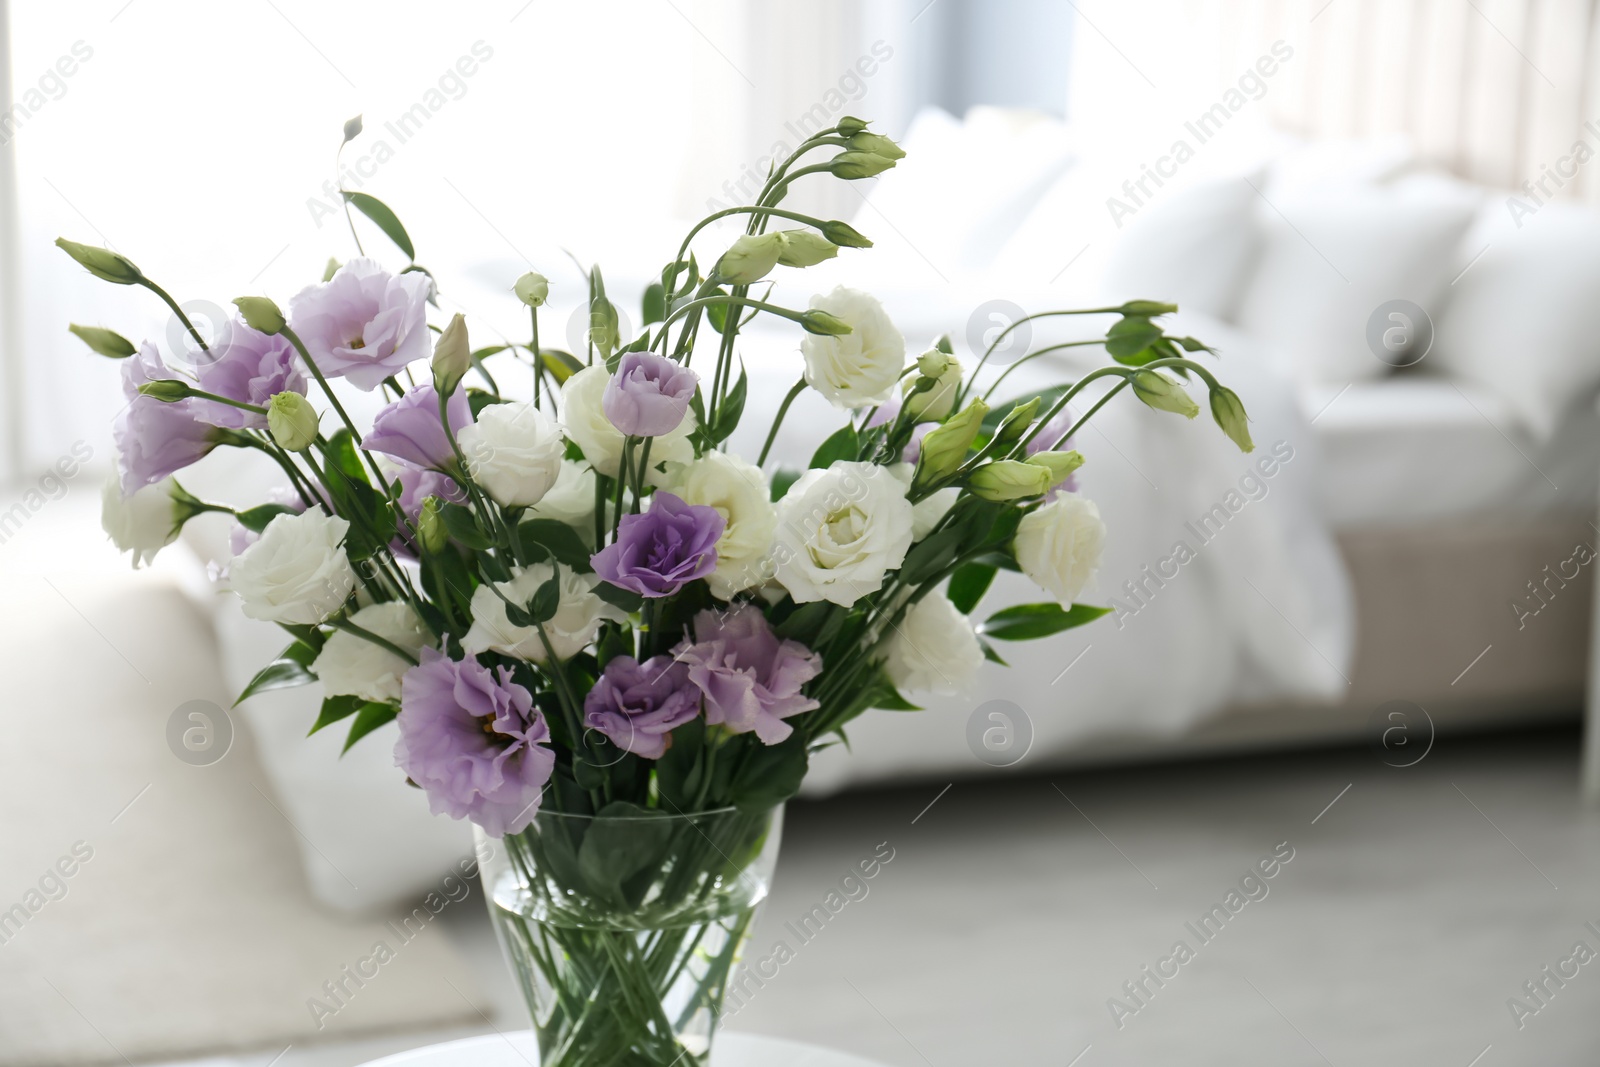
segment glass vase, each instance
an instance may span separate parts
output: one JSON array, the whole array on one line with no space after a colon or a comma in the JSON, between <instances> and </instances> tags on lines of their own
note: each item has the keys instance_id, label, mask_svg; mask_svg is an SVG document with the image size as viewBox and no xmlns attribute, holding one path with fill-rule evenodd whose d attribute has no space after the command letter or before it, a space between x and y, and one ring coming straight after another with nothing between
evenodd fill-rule
<instances>
[{"instance_id":1,"label":"glass vase","mask_svg":"<svg viewBox=\"0 0 1600 1067\"><path fill-rule=\"evenodd\" d=\"M733 808L679 816L633 808L634 814L575 815L543 810L522 833L478 842L486 898L499 940L529 1007L544 1067L702 1067L707 1064L719 1017L775 866L781 833L782 807L754 813Z\"/></svg>"}]
</instances>

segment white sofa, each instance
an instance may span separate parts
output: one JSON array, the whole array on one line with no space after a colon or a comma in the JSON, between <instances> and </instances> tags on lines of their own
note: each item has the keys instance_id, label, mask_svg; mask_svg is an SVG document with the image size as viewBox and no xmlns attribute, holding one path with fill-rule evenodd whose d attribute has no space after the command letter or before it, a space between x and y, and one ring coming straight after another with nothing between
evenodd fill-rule
<instances>
[{"instance_id":1,"label":"white sofa","mask_svg":"<svg viewBox=\"0 0 1600 1067\"><path fill-rule=\"evenodd\" d=\"M868 194L853 223L879 247L781 278L774 299L792 306L838 282L872 290L885 301L914 349L947 332L966 359L1016 313L1148 297L1180 303L1179 327L1219 347L1218 372L1247 399L1260 453L1242 458L1208 425L1187 425L1129 402L1110 405L1084 439L1084 491L1101 502L1113 535L1099 593L1131 610L1058 640L1008 648L1015 670L986 674L972 697L931 700L922 715L869 715L851 728L852 754L835 747L817 760L810 788L991 772L974 748L972 725L992 699L1020 708L1030 747L1015 769L1360 736L1375 706L1393 699L1421 705L1438 727L1571 713L1583 699L1589 572L1546 579L1593 536L1600 427L1593 400L1600 378L1594 293L1600 285L1600 217L1552 204L1520 230L1508 223L1502 196L1414 168L1404 142L1308 145L1265 136L1194 162L1157 186L1139 163L1083 143L1069 127L1042 117L977 108L965 121L925 112L906 137L907 159ZM466 827L428 816L421 796L401 786L382 733L339 760L335 737L303 738L318 697L290 691L252 702L247 717L284 807L306 834L302 849L313 888L327 904L351 910L414 891L468 846ZM1436 336L1425 360L1396 371L1367 345L1368 318L1391 299L1408 299L1428 311ZM798 373L793 333L757 327L744 344L753 413L770 411ZM247 622L224 599L216 609L231 679L239 685L283 643L271 628ZM1178 577L1152 583L1145 568L1231 492L1244 502ZM800 463L838 420L809 395L794 410L775 451L779 463ZM1081 361L1047 356L1006 379L1019 389L1072 374ZM612 296L632 300L655 263L606 263ZM1102 319L1033 329L1034 347L1106 326ZM190 539L204 558L224 559L222 528L194 525ZM1019 580L997 582L983 608L1039 596ZM502 309L509 299L498 284L470 294L476 308ZM208 475L216 492L242 492L247 479L232 470ZM1281 442L1293 452L1268 474L1255 464ZM732 446L754 453L747 426ZM708 259L726 232L707 232ZM515 275L488 264L481 276ZM1537 614L1510 607L1520 596Z\"/></svg>"}]
</instances>

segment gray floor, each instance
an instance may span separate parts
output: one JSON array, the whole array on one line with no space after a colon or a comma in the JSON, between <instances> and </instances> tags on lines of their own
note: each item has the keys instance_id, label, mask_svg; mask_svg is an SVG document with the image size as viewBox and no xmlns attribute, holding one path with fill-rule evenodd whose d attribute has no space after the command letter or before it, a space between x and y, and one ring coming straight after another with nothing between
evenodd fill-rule
<instances>
[{"instance_id":1,"label":"gray floor","mask_svg":"<svg viewBox=\"0 0 1600 1067\"><path fill-rule=\"evenodd\" d=\"M1358 749L982 783L957 782L792 806L775 890L749 958L771 957L763 988L753 986L731 1026L833 1046L903 1067L986 1065L1334 1065L1558 1066L1600 1063L1600 956L1537 1002L1523 986L1571 956L1578 941L1599 952L1600 876L1600 816L1580 809L1576 795L1577 732L1441 741L1419 766L1396 771ZM397 1035L385 1041L289 1052L280 1067L338 1067L444 1035ZM1228 902L1247 871L1286 842L1294 858ZM491 969L497 960L476 913L453 933ZM1207 943L1192 930L1215 903L1238 909ZM848 880L852 867L890 848L894 857L869 880ZM507 981L492 1021L501 1029L519 1025ZM1159 964L1180 940L1193 952L1188 962ZM1517 1021L1507 1003L1514 996L1536 1011ZM1177 972L1157 986L1144 967ZM1122 987L1142 979L1145 991L1137 1001ZM1119 1027L1107 1002L1114 997L1125 1006Z\"/></svg>"}]
</instances>

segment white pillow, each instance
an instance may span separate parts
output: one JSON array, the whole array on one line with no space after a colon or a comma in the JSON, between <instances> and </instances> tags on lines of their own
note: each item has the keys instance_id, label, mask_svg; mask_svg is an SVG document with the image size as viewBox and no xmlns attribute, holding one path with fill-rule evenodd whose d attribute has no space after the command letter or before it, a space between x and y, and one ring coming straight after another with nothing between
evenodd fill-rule
<instances>
[{"instance_id":1,"label":"white pillow","mask_svg":"<svg viewBox=\"0 0 1600 1067\"><path fill-rule=\"evenodd\" d=\"M1377 357L1367 343L1368 321L1381 305L1397 298L1414 302L1437 320L1438 305L1456 270L1456 248L1476 209L1477 195L1460 182L1424 174L1389 185L1326 186L1260 204L1257 213L1264 237L1262 254L1252 279L1247 283L1236 321L1242 329L1279 349L1301 381L1339 385L1384 375L1391 366Z\"/></svg>"},{"instance_id":2,"label":"white pillow","mask_svg":"<svg viewBox=\"0 0 1600 1067\"><path fill-rule=\"evenodd\" d=\"M1039 113L975 106L962 123L936 107L919 112L901 142L907 157L879 178L859 216L858 228L882 235L880 245L903 242L947 276L982 270L1073 158L1065 124ZM882 233L879 215L895 233Z\"/></svg>"},{"instance_id":3,"label":"white pillow","mask_svg":"<svg viewBox=\"0 0 1600 1067\"><path fill-rule=\"evenodd\" d=\"M1226 320L1231 317L1261 237L1254 217L1257 194L1248 181L1236 177L1202 181L1157 200L1128 223L1111 253L1101 284L1107 304L1142 298L1172 302L1184 309ZM1259 187L1260 175L1251 177Z\"/></svg>"},{"instance_id":4,"label":"white pillow","mask_svg":"<svg viewBox=\"0 0 1600 1067\"><path fill-rule=\"evenodd\" d=\"M1516 226L1508 203L1497 198L1486 204L1462 245L1463 266L1481 253L1452 288L1451 300L1438 320L1434 351L1429 358L1432 368L1475 379L1498 392L1529 431L1547 438L1572 406L1592 399L1600 380L1600 213L1589 207L1550 202Z\"/></svg>"}]
</instances>

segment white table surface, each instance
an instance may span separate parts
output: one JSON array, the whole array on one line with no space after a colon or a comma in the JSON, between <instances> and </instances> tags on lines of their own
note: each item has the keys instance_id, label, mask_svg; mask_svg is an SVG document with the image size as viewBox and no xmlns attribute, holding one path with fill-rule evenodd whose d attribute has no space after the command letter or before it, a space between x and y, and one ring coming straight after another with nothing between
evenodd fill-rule
<instances>
[{"instance_id":1,"label":"white table surface","mask_svg":"<svg viewBox=\"0 0 1600 1067\"><path fill-rule=\"evenodd\" d=\"M515 1033L471 1038L418 1049L370 1062L364 1067L528 1067L537 1065L536 1045L530 1030ZM782 1040L734 1032L724 1032L716 1038L712 1067L882 1067L875 1063L858 1057Z\"/></svg>"}]
</instances>

